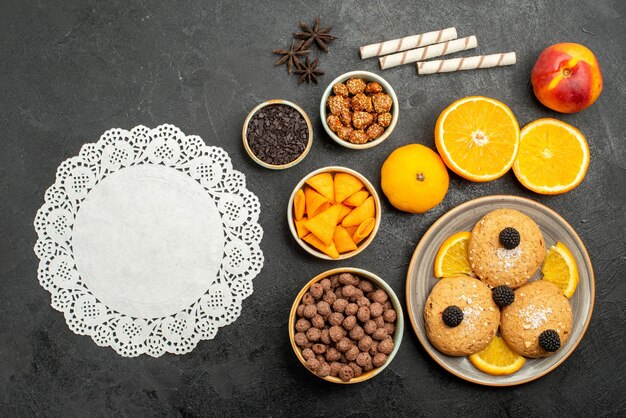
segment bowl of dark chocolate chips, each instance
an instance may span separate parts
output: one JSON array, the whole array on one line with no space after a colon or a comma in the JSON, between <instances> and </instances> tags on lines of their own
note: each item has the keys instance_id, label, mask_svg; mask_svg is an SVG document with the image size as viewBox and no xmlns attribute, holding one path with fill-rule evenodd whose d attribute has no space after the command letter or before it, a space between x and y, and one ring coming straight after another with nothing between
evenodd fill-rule
<instances>
[{"instance_id":1,"label":"bowl of dark chocolate chips","mask_svg":"<svg viewBox=\"0 0 626 418\"><path fill-rule=\"evenodd\" d=\"M313 139L313 131L309 117L303 109L294 103L285 100L273 99L262 103L255 107L247 116L243 125L242 134L244 148L251 158L260 165L266 168L278 170L293 167L305 158L311 147Z\"/></svg>"}]
</instances>

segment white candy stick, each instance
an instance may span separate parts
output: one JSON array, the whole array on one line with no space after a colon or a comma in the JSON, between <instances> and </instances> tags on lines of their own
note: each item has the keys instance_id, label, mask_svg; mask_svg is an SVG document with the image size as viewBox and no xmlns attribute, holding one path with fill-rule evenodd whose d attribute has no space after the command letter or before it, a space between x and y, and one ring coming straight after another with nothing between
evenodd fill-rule
<instances>
[{"instance_id":1,"label":"white candy stick","mask_svg":"<svg viewBox=\"0 0 626 418\"><path fill-rule=\"evenodd\" d=\"M385 56L378 59L382 70L413 62L422 61L427 59L470 49L477 47L477 38L473 36L457 39L437 44L425 46L425 47L402 52Z\"/></svg>"},{"instance_id":2,"label":"white candy stick","mask_svg":"<svg viewBox=\"0 0 626 418\"><path fill-rule=\"evenodd\" d=\"M446 41L457 38L457 33L456 28L452 27L446 29L415 35L360 47L360 55L362 59L385 55L411 49Z\"/></svg>"},{"instance_id":3,"label":"white candy stick","mask_svg":"<svg viewBox=\"0 0 626 418\"><path fill-rule=\"evenodd\" d=\"M473 69L512 65L516 63L516 56L515 52L510 52L506 53L502 53L489 55L450 59L446 60L439 60L424 62L418 62L416 66L418 74L422 75L445 72L450 72L464 70L473 70Z\"/></svg>"}]
</instances>

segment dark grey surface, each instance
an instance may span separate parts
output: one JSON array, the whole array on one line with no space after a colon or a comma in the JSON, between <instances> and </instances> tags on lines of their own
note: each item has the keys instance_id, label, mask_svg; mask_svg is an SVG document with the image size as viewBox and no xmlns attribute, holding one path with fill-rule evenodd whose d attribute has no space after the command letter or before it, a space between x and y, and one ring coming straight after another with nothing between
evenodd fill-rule
<instances>
[{"instance_id":1,"label":"dark grey surface","mask_svg":"<svg viewBox=\"0 0 626 418\"><path fill-rule=\"evenodd\" d=\"M104 2L3 0L0 20L0 416L67 416L336 415L419 416L423 415L616 416L626 414L625 384L626 260L626 150L624 141L626 2L597 0L529 2L517 1L435 1L412 3L398 1L252 2L170 2L118 1ZM36 239L32 221L59 164L110 127L154 126L168 122L228 151L236 168L247 174L248 187L261 198L265 264L237 322L219 331L215 340L201 342L190 355L127 359L69 331L62 314L50 308L50 295L37 283L37 260L32 249ZM289 345L286 325L290 306L299 288L318 272L342 265L362 267L381 275L404 300L404 282L408 261L421 235L443 212L468 199L500 193L526 196L548 205L566 218L585 241L596 271L596 307L590 327L579 348L560 368L536 382L513 388L491 389L465 383L440 368L425 353L408 325L398 357L382 374L369 382L349 387L332 386L314 377L299 364ZM453 176L445 202L425 215L401 214L384 201L382 227L372 245L360 255L344 263L320 262L295 246L283 217L290 190L305 173L331 163L355 168L378 185L380 165L394 148L414 141L433 146L433 127L439 112L456 98L476 94L494 97L510 105L522 126L538 117L555 117L576 125L586 135L592 154L587 178L576 190L562 196L544 197L525 191L511 173L488 184L471 183ZM398 94L401 108L399 124L390 139L372 150L357 152L338 147L324 134L318 119L319 99L326 84L342 72L358 69L378 71L376 60L360 61L356 49L361 44L456 25L461 36L477 34L480 54L516 50L519 62L512 67L418 78L412 65L383 72ZM605 76L604 92L594 106L576 115L559 115L543 107L533 97L528 74L541 49L562 40L583 43L596 52ZM315 122L316 139L310 154L300 165L286 172L271 172L255 165L242 150L240 134L242 121L251 107L268 98L284 98L301 104ZM300 18L311 21L318 13L340 39L331 45L330 55L316 52L326 73L318 86L297 85L297 78L273 66L272 48L287 46Z\"/></svg>"}]
</instances>

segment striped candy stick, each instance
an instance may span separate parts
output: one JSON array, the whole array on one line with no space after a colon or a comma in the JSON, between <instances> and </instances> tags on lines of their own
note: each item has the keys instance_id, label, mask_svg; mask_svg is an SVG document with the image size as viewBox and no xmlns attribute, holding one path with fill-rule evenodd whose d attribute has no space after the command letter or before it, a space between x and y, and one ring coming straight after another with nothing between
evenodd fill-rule
<instances>
[{"instance_id":1,"label":"striped candy stick","mask_svg":"<svg viewBox=\"0 0 626 418\"><path fill-rule=\"evenodd\" d=\"M456 28L453 27L444 29L387 41L359 47L360 55L362 59L385 55L411 49L446 41L458 38Z\"/></svg>"},{"instance_id":2,"label":"striped candy stick","mask_svg":"<svg viewBox=\"0 0 626 418\"><path fill-rule=\"evenodd\" d=\"M427 46L386 56L379 58L379 62L381 69L386 69L409 63L420 61L435 57L470 49L477 47L477 40L475 36L467 37Z\"/></svg>"},{"instance_id":3,"label":"striped candy stick","mask_svg":"<svg viewBox=\"0 0 626 418\"><path fill-rule=\"evenodd\" d=\"M417 71L419 75L466 70L512 65L516 63L516 56L515 52L508 52L489 55L450 59L446 60L439 60L424 62L418 62L416 65Z\"/></svg>"}]
</instances>

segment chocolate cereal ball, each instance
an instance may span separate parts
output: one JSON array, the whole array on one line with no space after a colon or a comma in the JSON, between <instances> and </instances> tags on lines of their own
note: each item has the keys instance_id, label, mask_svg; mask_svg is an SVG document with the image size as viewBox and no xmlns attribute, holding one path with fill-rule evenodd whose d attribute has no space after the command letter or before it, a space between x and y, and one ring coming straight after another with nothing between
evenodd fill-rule
<instances>
[{"instance_id":1,"label":"chocolate cereal ball","mask_svg":"<svg viewBox=\"0 0 626 418\"><path fill-rule=\"evenodd\" d=\"M312 357L307 360L307 368L308 366L311 370L316 371L320 368L321 364L321 363L317 358L313 357Z\"/></svg>"},{"instance_id":2,"label":"chocolate cereal ball","mask_svg":"<svg viewBox=\"0 0 626 418\"><path fill-rule=\"evenodd\" d=\"M310 358L315 357L315 355L314 351L310 348L304 348L301 353L304 359L307 360Z\"/></svg>"},{"instance_id":3,"label":"chocolate cereal ball","mask_svg":"<svg viewBox=\"0 0 626 418\"><path fill-rule=\"evenodd\" d=\"M359 307L370 307L371 303L369 299L368 298L364 296L361 296L356 299L356 302Z\"/></svg>"},{"instance_id":4,"label":"chocolate cereal ball","mask_svg":"<svg viewBox=\"0 0 626 418\"><path fill-rule=\"evenodd\" d=\"M369 305L370 310L370 315L373 319L374 318L381 316L383 313L383 306L378 302L374 302ZM319 308L318 306L318 310L319 312Z\"/></svg>"},{"instance_id":5,"label":"chocolate cereal ball","mask_svg":"<svg viewBox=\"0 0 626 418\"><path fill-rule=\"evenodd\" d=\"M302 347L306 346L309 342L309 341L307 337L304 332L299 332L295 334L294 339L295 342L298 346Z\"/></svg>"},{"instance_id":6,"label":"chocolate cereal ball","mask_svg":"<svg viewBox=\"0 0 626 418\"><path fill-rule=\"evenodd\" d=\"M339 288L335 289L335 294L338 299L344 298L343 294L342 293L342 289L340 286Z\"/></svg>"},{"instance_id":7,"label":"chocolate cereal ball","mask_svg":"<svg viewBox=\"0 0 626 418\"><path fill-rule=\"evenodd\" d=\"M330 337L333 342L337 343L342 340L345 336L346 332L342 327L337 325L333 325L329 330Z\"/></svg>"},{"instance_id":8,"label":"chocolate cereal ball","mask_svg":"<svg viewBox=\"0 0 626 418\"><path fill-rule=\"evenodd\" d=\"M360 279L356 276L350 273L342 273L338 278L338 282L343 285L347 285L349 284L355 286L356 286L360 283Z\"/></svg>"},{"instance_id":9,"label":"chocolate cereal ball","mask_svg":"<svg viewBox=\"0 0 626 418\"><path fill-rule=\"evenodd\" d=\"M353 295L353 296L350 297L350 302L352 302L356 303L360 298L364 296L363 292L357 287L355 287L355 291Z\"/></svg>"},{"instance_id":10,"label":"chocolate cereal ball","mask_svg":"<svg viewBox=\"0 0 626 418\"><path fill-rule=\"evenodd\" d=\"M331 305L327 302L322 300L316 304L318 314L322 316L325 320L332 312Z\"/></svg>"},{"instance_id":11,"label":"chocolate cereal ball","mask_svg":"<svg viewBox=\"0 0 626 418\"><path fill-rule=\"evenodd\" d=\"M375 340L379 341L383 340L388 337L388 334L386 329L384 328L377 328L375 332L372 334L372 338Z\"/></svg>"},{"instance_id":12,"label":"chocolate cereal ball","mask_svg":"<svg viewBox=\"0 0 626 418\"><path fill-rule=\"evenodd\" d=\"M303 317L303 313L305 306L304 304L301 304L297 307L296 314L299 317Z\"/></svg>"},{"instance_id":13,"label":"chocolate cereal ball","mask_svg":"<svg viewBox=\"0 0 626 418\"><path fill-rule=\"evenodd\" d=\"M315 303L315 299L310 292L308 292L304 294L302 298L302 303L303 301L304 305L310 305L314 303Z\"/></svg>"},{"instance_id":14,"label":"chocolate cereal ball","mask_svg":"<svg viewBox=\"0 0 626 418\"><path fill-rule=\"evenodd\" d=\"M317 328L311 327L305 333L308 340L312 342L317 342L321 337L321 331Z\"/></svg>"},{"instance_id":15,"label":"chocolate cereal ball","mask_svg":"<svg viewBox=\"0 0 626 418\"><path fill-rule=\"evenodd\" d=\"M353 342L349 339L345 337L338 342L336 346L337 350L343 353L347 351L353 346Z\"/></svg>"},{"instance_id":16,"label":"chocolate cereal ball","mask_svg":"<svg viewBox=\"0 0 626 418\"><path fill-rule=\"evenodd\" d=\"M378 329L384 327L385 322L382 316L378 317L373 319Z\"/></svg>"},{"instance_id":17,"label":"chocolate cereal ball","mask_svg":"<svg viewBox=\"0 0 626 418\"><path fill-rule=\"evenodd\" d=\"M354 372L352 368L347 365L343 365L345 366L342 366L338 374L339 377L342 381L347 382L351 380L354 376Z\"/></svg>"},{"instance_id":18,"label":"chocolate cereal ball","mask_svg":"<svg viewBox=\"0 0 626 418\"><path fill-rule=\"evenodd\" d=\"M384 310L383 317L386 323L387 322L392 323L396 321L397 317L397 314L395 310L391 309Z\"/></svg>"},{"instance_id":19,"label":"chocolate cereal ball","mask_svg":"<svg viewBox=\"0 0 626 418\"><path fill-rule=\"evenodd\" d=\"M331 341L329 329L327 328L321 330L321 334L320 341L325 344L328 345L330 345L332 341Z\"/></svg>"},{"instance_id":20,"label":"chocolate cereal ball","mask_svg":"<svg viewBox=\"0 0 626 418\"><path fill-rule=\"evenodd\" d=\"M386 292L381 289L372 292L370 299L374 302L377 302L382 304L386 302L388 300L388 296Z\"/></svg>"},{"instance_id":21,"label":"chocolate cereal ball","mask_svg":"<svg viewBox=\"0 0 626 418\"><path fill-rule=\"evenodd\" d=\"M326 352L327 348L327 346L323 344L319 343L315 344L313 344L312 349L313 352L318 355L323 354Z\"/></svg>"},{"instance_id":22,"label":"chocolate cereal ball","mask_svg":"<svg viewBox=\"0 0 626 418\"><path fill-rule=\"evenodd\" d=\"M353 285L347 284L348 285L344 285L342 289L342 293L343 297L348 298L354 295L356 289Z\"/></svg>"},{"instance_id":23,"label":"chocolate cereal ball","mask_svg":"<svg viewBox=\"0 0 626 418\"><path fill-rule=\"evenodd\" d=\"M295 329L299 332L305 332L311 327L311 323L307 320L303 318L301 318L296 322L295 327Z\"/></svg>"},{"instance_id":24,"label":"chocolate cereal ball","mask_svg":"<svg viewBox=\"0 0 626 418\"><path fill-rule=\"evenodd\" d=\"M353 329L356 325L357 321L355 316L353 315L349 315L343 320L342 325L345 330L349 331Z\"/></svg>"},{"instance_id":25,"label":"chocolate cereal ball","mask_svg":"<svg viewBox=\"0 0 626 418\"><path fill-rule=\"evenodd\" d=\"M374 333L377 329L378 327L374 321L370 319L364 323L363 328L365 332L365 333L370 335Z\"/></svg>"},{"instance_id":26,"label":"chocolate cereal ball","mask_svg":"<svg viewBox=\"0 0 626 418\"><path fill-rule=\"evenodd\" d=\"M349 336L352 340L357 341L361 340L365 335L365 333L362 327L358 325L357 325L349 331Z\"/></svg>"},{"instance_id":27,"label":"chocolate cereal ball","mask_svg":"<svg viewBox=\"0 0 626 418\"><path fill-rule=\"evenodd\" d=\"M362 373L363 371L361 367L353 361L352 360L349 364L348 362L348 366L352 368L354 373L354 377L359 377Z\"/></svg>"},{"instance_id":28,"label":"chocolate cereal ball","mask_svg":"<svg viewBox=\"0 0 626 418\"><path fill-rule=\"evenodd\" d=\"M369 353L365 352L361 352L357 355L356 362L358 366L364 367L372 362L372 359Z\"/></svg>"},{"instance_id":29,"label":"chocolate cereal ball","mask_svg":"<svg viewBox=\"0 0 626 418\"><path fill-rule=\"evenodd\" d=\"M373 340L369 350L369 354L373 356L374 355L378 353L378 347L379 343L380 342Z\"/></svg>"},{"instance_id":30,"label":"chocolate cereal ball","mask_svg":"<svg viewBox=\"0 0 626 418\"><path fill-rule=\"evenodd\" d=\"M387 355L380 352L379 351L372 359L372 365L375 367L380 367L384 365L386 363L387 359Z\"/></svg>"},{"instance_id":31,"label":"chocolate cereal ball","mask_svg":"<svg viewBox=\"0 0 626 418\"><path fill-rule=\"evenodd\" d=\"M365 335L362 339L359 340L358 345L359 350L365 352L369 351L370 348L373 342L373 340L369 335Z\"/></svg>"},{"instance_id":32,"label":"chocolate cereal ball","mask_svg":"<svg viewBox=\"0 0 626 418\"><path fill-rule=\"evenodd\" d=\"M337 287L339 283L339 275L332 275L334 276L330 276L331 286L333 289Z\"/></svg>"},{"instance_id":33,"label":"chocolate cereal ball","mask_svg":"<svg viewBox=\"0 0 626 418\"><path fill-rule=\"evenodd\" d=\"M370 310L368 307L362 306L358 309L357 316L358 320L362 322L367 322L370 318Z\"/></svg>"},{"instance_id":34,"label":"chocolate cereal ball","mask_svg":"<svg viewBox=\"0 0 626 418\"><path fill-rule=\"evenodd\" d=\"M347 360L350 361L355 361L357 356L358 355L360 351L357 346L353 345L344 353Z\"/></svg>"},{"instance_id":35,"label":"chocolate cereal ball","mask_svg":"<svg viewBox=\"0 0 626 418\"><path fill-rule=\"evenodd\" d=\"M332 304L332 308L335 312L342 313L343 313L349 302L345 299L336 299L334 303Z\"/></svg>"},{"instance_id":36,"label":"chocolate cereal ball","mask_svg":"<svg viewBox=\"0 0 626 418\"><path fill-rule=\"evenodd\" d=\"M358 285L357 287L363 292L366 293L373 291L373 286L370 281L365 280L361 280Z\"/></svg>"},{"instance_id":37,"label":"chocolate cereal ball","mask_svg":"<svg viewBox=\"0 0 626 418\"><path fill-rule=\"evenodd\" d=\"M326 362L322 362L318 370L317 371L318 376L322 377L326 377L329 376L331 372L331 368L330 364Z\"/></svg>"},{"instance_id":38,"label":"chocolate cereal ball","mask_svg":"<svg viewBox=\"0 0 626 418\"><path fill-rule=\"evenodd\" d=\"M395 331L395 325L391 323L385 323L383 327L386 331L389 336L393 335Z\"/></svg>"},{"instance_id":39,"label":"chocolate cereal ball","mask_svg":"<svg viewBox=\"0 0 626 418\"><path fill-rule=\"evenodd\" d=\"M323 278L319 283L321 284L324 291L327 291L331 289L331 283L330 279L326 278Z\"/></svg>"},{"instance_id":40,"label":"chocolate cereal ball","mask_svg":"<svg viewBox=\"0 0 626 418\"><path fill-rule=\"evenodd\" d=\"M309 292L315 299L319 299L323 296L324 290L321 284L319 283L315 283L310 286Z\"/></svg>"},{"instance_id":41,"label":"chocolate cereal ball","mask_svg":"<svg viewBox=\"0 0 626 418\"><path fill-rule=\"evenodd\" d=\"M335 347L331 347L327 349L325 357L327 361L333 362L337 361L341 358L341 354Z\"/></svg>"},{"instance_id":42,"label":"chocolate cereal ball","mask_svg":"<svg viewBox=\"0 0 626 418\"><path fill-rule=\"evenodd\" d=\"M344 315L338 312L334 312L329 315L328 320L328 321L331 326L340 325L341 325L344 319Z\"/></svg>"},{"instance_id":43,"label":"chocolate cereal ball","mask_svg":"<svg viewBox=\"0 0 626 418\"><path fill-rule=\"evenodd\" d=\"M330 364L331 368L331 372L330 375L336 377L343 366L342 364L336 361L335 361Z\"/></svg>"},{"instance_id":44,"label":"chocolate cereal ball","mask_svg":"<svg viewBox=\"0 0 626 418\"><path fill-rule=\"evenodd\" d=\"M359 308L357 304L355 303L349 303L346 307L344 311L345 314L348 315L356 315L358 311Z\"/></svg>"},{"instance_id":45,"label":"chocolate cereal ball","mask_svg":"<svg viewBox=\"0 0 626 418\"><path fill-rule=\"evenodd\" d=\"M389 338L382 340L378 345L378 351L381 353L388 355L393 351L394 345L393 339L389 337Z\"/></svg>"},{"instance_id":46,"label":"chocolate cereal ball","mask_svg":"<svg viewBox=\"0 0 626 418\"><path fill-rule=\"evenodd\" d=\"M306 318L310 319L314 317L317 313L317 309L316 305L312 304L307 304L304 309L303 312L303 316Z\"/></svg>"},{"instance_id":47,"label":"chocolate cereal ball","mask_svg":"<svg viewBox=\"0 0 626 418\"><path fill-rule=\"evenodd\" d=\"M332 290L329 290L325 292L323 296L323 301L329 303L327 304L333 305L337 298L335 294Z\"/></svg>"},{"instance_id":48,"label":"chocolate cereal ball","mask_svg":"<svg viewBox=\"0 0 626 418\"><path fill-rule=\"evenodd\" d=\"M318 314L311 319L311 324L315 327L319 329L323 329L325 325L325 322L322 316Z\"/></svg>"}]
</instances>

